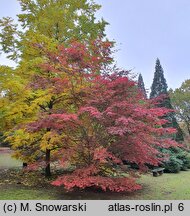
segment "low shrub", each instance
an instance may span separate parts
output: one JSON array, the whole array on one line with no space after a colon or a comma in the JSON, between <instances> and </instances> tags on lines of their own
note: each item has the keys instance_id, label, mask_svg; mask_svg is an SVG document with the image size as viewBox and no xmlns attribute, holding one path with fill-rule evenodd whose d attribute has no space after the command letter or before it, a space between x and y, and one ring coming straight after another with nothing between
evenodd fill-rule
<instances>
[{"instance_id":1,"label":"low shrub","mask_svg":"<svg viewBox=\"0 0 190 216\"><path fill-rule=\"evenodd\" d=\"M190 169L190 153L180 148L171 148L167 149L162 149L161 152L168 155L169 159L162 164L162 168L163 167L165 168L165 172L176 173L177 173L181 170L186 171L184 170Z\"/></svg>"},{"instance_id":2,"label":"low shrub","mask_svg":"<svg viewBox=\"0 0 190 216\"><path fill-rule=\"evenodd\" d=\"M182 169L183 165L183 161L179 159L174 156L171 156L167 162L166 160L163 164L164 169L165 167L165 172L173 173L177 173Z\"/></svg>"}]
</instances>

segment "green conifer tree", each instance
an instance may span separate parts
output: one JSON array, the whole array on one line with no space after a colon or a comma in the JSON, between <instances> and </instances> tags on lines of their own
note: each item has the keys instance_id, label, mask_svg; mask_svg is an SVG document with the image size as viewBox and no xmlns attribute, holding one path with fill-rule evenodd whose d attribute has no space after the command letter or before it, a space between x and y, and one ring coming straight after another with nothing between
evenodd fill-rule
<instances>
[{"instance_id":1,"label":"green conifer tree","mask_svg":"<svg viewBox=\"0 0 190 216\"><path fill-rule=\"evenodd\" d=\"M153 83L151 87L151 91L150 96L151 100L153 98L155 98L161 95L162 94L167 94L167 90L168 86L167 87L166 79L164 77L164 72L162 67L160 63L160 61L157 57L155 68L155 72L154 75Z\"/></svg>"},{"instance_id":2,"label":"green conifer tree","mask_svg":"<svg viewBox=\"0 0 190 216\"><path fill-rule=\"evenodd\" d=\"M160 63L160 61L157 57L155 68L155 71L154 76L153 83L151 87L150 99L152 99L163 95L164 98L161 101L158 105L158 106L163 107L165 107L169 109L173 109L167 89L168 88L166 80L164 76L164 71ZM168 121L168 123L162 126L167 127L172 127L176 129L177 131L177 132L174 138L177 141L182 141L184 140L183 135L183 133L177 121L175 116L175 112L169 112L165 117Z\"/></svg>"},{"instance_id":3,"label":"green conifer tree","mask_svg":"<svg viewBox=\"0 0 190 216\"><path fill-rule=\"evenodd\" d=\"M138 82L138 87L140 91L141 91L145 99L147 98L146 90L145 87L142 75L140 74L139 73Z\"/></svg>"}]
</instances>

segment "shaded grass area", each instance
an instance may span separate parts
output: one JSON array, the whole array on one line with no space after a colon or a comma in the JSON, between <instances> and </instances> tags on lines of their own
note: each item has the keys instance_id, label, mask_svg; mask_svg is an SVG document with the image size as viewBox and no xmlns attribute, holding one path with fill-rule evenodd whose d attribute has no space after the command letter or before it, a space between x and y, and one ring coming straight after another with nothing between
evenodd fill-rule
<instances>
[{"instance_id":1,"label":"shaded grass area","mask_svg":"<svg viewBox=\"0 0 190 216\"><path fill-rule=\"evenodd\" d=\"M181 200L186 199L190 199L190 171L181 172L177 174L164 174L158 177L154 177L150 174L144 175L137 181L143 186L142 190L131 193L121 193L103 192L96 190L77 190L69 193L65 191L63 187L54 187L49 184L52 179L48 180L45 179L42 174L38 173L29 173L27 174L20 171L12 171L8 170L0 173L0 200L8 200L12 199L29 200L33 199L36 200L56 200L54 199L71 200L78 199L80 200L85 199L89 200L100 199L115 200L122 199L131 200L135 199L154 200L171 200L176 199Z\"/></svg>"},{"instance_id":2,"label":"shaded grass area","mask_svg":"<svg viewBox=\"0 0 190 216\"><path fill-rule=\"evenodd\" d=\"M0 193L0 200L12 200L10 199L17 200L48 200L55 199L57 198L53 195L56 193L51 193L47 191L23 188L12 186L13 187L5 188L0 187L1 192Z\"/></svg>"},{"instance_id":3,"label":"shaded grass area","mask_svg":"<svg viewBox=\"0 0 190 216\"><path fill-rule=\"evenodd\" d=\"M77 190L70 192L65 191L63 186L59 187L53 186L50 184L56 177L55 173L49 180L45 178L43 173L39 172L40 171L35 172L35 171L31 172L23 171L19 169L5 169L0 171L0 200L10 199L23 200L41 199L54 200L54 199L59 200L80 200L84 199L88 200L91 199L95 200L102 199L116 199L120 199L122 194L109 192L103 192L99 190L92 189L86 190Z\"/></svg>"},{"instance_id":4,"label":"shaded grass area","mask_svg":"<svg viewBox=\"0 0 190 216\"><path fill-rule=\"evenodd\" d=\"M15 159L11 157L11 153L13 153L7 148L0 148L0 169L9 168L20 167L22 166L22 162Z\"/></svg>"}]
</instances>

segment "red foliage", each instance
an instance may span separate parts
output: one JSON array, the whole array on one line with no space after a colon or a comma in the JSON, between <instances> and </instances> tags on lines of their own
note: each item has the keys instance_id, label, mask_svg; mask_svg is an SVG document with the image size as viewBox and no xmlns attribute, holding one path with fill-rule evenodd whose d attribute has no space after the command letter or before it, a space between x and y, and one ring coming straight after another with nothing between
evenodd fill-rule
<instances>
[{"instance_id":1,"label":"red foliage","mask_svg":"<svg viewBox=\"0 0 190 216\"><path fill-rule=\"evenodd\" d=\"M120 164L122 160L126 160L130 162L134 162L139 165L141 171L145 171L145 164L159 165L163 159L157 149L159 147L167 148L178 145L176 142L168 138L168 135L177 132L172 128L162 128L163 119L159 119L171 110L154 107L151 101L144 100L137 90L134 82L125 77L121 77L114 74L110 76L98 76L92 81L94 82L89 93L85 98L86 104L81 107L77 113L80 124L78 125L77 134L81 130L86 132L85 134L81 133L81 138L75 146L72 146L73 151L69 156L78 155L78 162L73 164L87 168L78 169L70 175L60 177L52 184L59 186L64 185L66 189L70 190L76 187L80 188L93 187L98 187L103 190L120 191L131 191L140 189L140 186L136 184L133 178L114 177L101 175L102 171L102 167L112 167L116 164ZM73 130L72 134L75 138L75 133ZM68 155L66 160L69 160ZM66 156L67 150L65 149ZM84 161L88 158L87 162ZM63 152L63 158L65 157Z\"/></svg>"},{"instance_id":2,"label":"red foliage","mask_svg":"<svg viewBox=\"0 0 190 216\"><path fill-rule=\"evenodd\" d=\"M67 163L77 168L71 175L61 176L51 184L58 186L64 185L66 189L70 190L74 188L98 187L103 190L120 191L131 191L140 189L141 187L135 183L134 178L126 178L119 176L115 166L121 164L122 159L138 164L143 172L146 164L158 165L162 161L158 147L162 147L167 148L178 144L167 137L176 131L171 128L162 128L164 120L160 118L171 111L164 108L156 108L152 102L144 99L138 90L135 82L130 79L123 73L116 73L109 75L99 75L104 68L104 63L110 60L110 43L98 40L87 46L74 41L69 47L60 46L57 53L48 53L49 62L41 66L42 72L49 75L44 78L34 77L34 86L38 88L45 88L49 86L49 91L55 94L54 97L66 95L60 104L60 99L53 101L57 106L39 117L37 121L30 124L28 128L32 131L37 131L46 129L55 131L62 136L62 141L60 149L56 155L63 165ZM113 177L113 173L118 177Z\"/></svg>"},{"instance_id":3,"label":"red foliage","mask_svg":"<svg viewBox=\"0 0 190 216\"><path fill-rule=\"evenodd\" d=\"M169 139L165 139L162 137L177 132L172 128L162 128L163 119L159 119L171 110L163 108L157 108L152 106L151 101L144 101L136 90L134 82L125 77L116 77L116 75L112 75L106 79L101 77L93 90L92 95L96 95L90 99L88 106L91 105L102 110L101 115L101 122L106 128L108 133L117 137L116 142L112 144L111 149L115 152L114 148L123 155L123 159L140 164L150 162L156 165L159 161L155 147L164 147L175 146L178 144ZM97 88L101 87L101 83L104 83L104 88ZM105 82L107 87L105 89Z\"/></svg>"},{"instance_id":4,"label":"red foliage","mask_svg":"<svg viewBox=\"0 0 190 216\"><path fill-rule=\"evenodd\" d=\"M77 170L70 175L67 175L59 177L58 179L53 182L52 181L52 185L57 186L65 185L63 186L69 191L75 189L73 188L78 188L82 189L90 187L100 188L104 191L111 190L109 191L118 192L129 191L133 191L141 189L141 186L135 183L135 179L131 178L121 177L123 178L116 178L106 177L98 175L93 175L98 173L96 167L87 167L89 168L85 168Z\"/></svg>"}]
</instances>

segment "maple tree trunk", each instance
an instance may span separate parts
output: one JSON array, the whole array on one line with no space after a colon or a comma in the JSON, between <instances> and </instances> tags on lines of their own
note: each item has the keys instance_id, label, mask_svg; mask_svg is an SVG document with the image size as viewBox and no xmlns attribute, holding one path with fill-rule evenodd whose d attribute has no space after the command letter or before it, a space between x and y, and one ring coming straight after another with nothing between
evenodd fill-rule
<instances>
[{"instance_id":1,"label":"maple tree trunk","mask_svg":"<svg viewBox=\"0 0 190 216\"><path fill-rule=\"evenodd\" d=\"M46 162L45 175L46 177L50 177L51 175L50 162L50 150L48 149L46 149Z\"/></svg>"},{"instance_id":2,"label":"maple tree trunk","mask_svg":"<svg viewBox=\"0 0 190 216\"><path fill-rule=\"evenodd\" d=\"M25 162L23 162L23 168L26 168L28 164Z\"/></svg>"}]
</instances>

